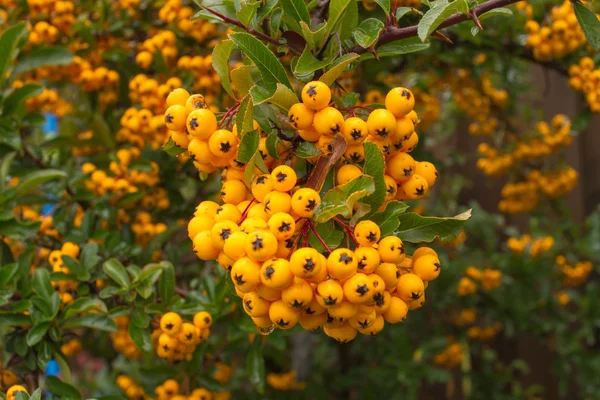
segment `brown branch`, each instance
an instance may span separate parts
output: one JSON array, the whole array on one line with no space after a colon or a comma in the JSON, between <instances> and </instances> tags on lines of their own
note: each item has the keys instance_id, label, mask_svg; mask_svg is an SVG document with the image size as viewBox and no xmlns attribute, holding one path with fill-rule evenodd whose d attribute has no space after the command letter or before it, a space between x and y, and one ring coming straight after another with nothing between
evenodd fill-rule
<instances>
[{"instance_id":1,"label":"brown branch","mask_svg":"<svg viewBox=\"0 0 600 400\"><path fill-rule=\"evenodd\" d=\"M347 143L343 136L337 133L331 143L332 153L326 156L321 156L317 162L315 167L308 179L305 187L314 189L318 192L320 191L328 174L332 167L336 164L346 151L347 147Z\"/></svg>"},{"instance_id":2,"label":"brown branch","mask_svg":"<svg viewBox=\"0 0 600 400\"><path fill-rule=\"evenodd\" d=\"M221 19L226 23L234 25L244 30L248 33L263 41L279 46L286 45L279 40L272 37L262 32L256 30L250 27L246 26L238 20L233 19L212 9L205 6L200 7L204 9L215 16ZM291 52L297 55L301 54L300 53L288 46Z\"/></svg>"},{"instance_id":3,"label":"brown branch","mask_svg":"<svg viewBox=\"0 0 600 400\"><path fill-rule=\"evenodd\" d=\"M471 18L476 26L481 32L483 29L483 27L480 21L476 11L477 10L473 9L469 12Z\"/></svg>"},{"instance_id":4,"label":"brown branch","mask_svg":"<svg viewBox=\"0 0 600 400\"><path fill-rule=\"evenodd\" d=\"M480 15L497 8L504 7L523 0L490 0L472 9L469 14L454 14L441 23L437 29L442 29L472 19L472 14ZM418 36L418 25L401 28L393 26L388 27L380 36L374 47L377 48L385 44L393 41ZM358 45L347 51L362 54L368 50Z\"/></svg>"}]
</instances>

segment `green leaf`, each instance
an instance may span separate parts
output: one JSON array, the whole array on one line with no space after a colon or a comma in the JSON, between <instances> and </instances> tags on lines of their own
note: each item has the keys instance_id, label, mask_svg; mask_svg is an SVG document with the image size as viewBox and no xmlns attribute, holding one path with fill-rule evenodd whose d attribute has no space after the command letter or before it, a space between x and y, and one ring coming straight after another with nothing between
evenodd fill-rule
<instances>
[{"instance_id":1,"label":"green leaf","mask_svg":"<svg viewBox=\"0 0 600 400\"><path fill-rule=\"evenodd\" d=\"M20 22L15 25L10 27L4 31L0 37L0 84L5 79L6 71L13 65L13 61L16 57L16 52L20 41L27 36L27 26L25 22Z\"/></svg>"},{"instance_id":2,"label":"green leaf","mask_svg":"<svg viewBox=\"0 0 600 400\"><path fill-rule=\"evenodd\" d=\"M236 117L236 125L239 136L243 138L246 133L251 131L254 129L253 122L253 101L251 96L246 96L242 101L237 112Z\"/></svg>"},{"instance_id":3,"label":"green leaf","mask_svg":"<svg viewBox=\"0 0 600 400\"><path fill-rule=\"evenodd\" d=\"M336 248L341 244L344 237L344 233L342 231L335 229L335 226L332 226L331 222L327 222L325 223L317 224L315 229L319 235L327 245L331 251ZM310 230L308 238L310 246L315 249L321 253L326 251L323 245L312 231Z\"/></svg>"},{"instance_id":4,"label":"green leaf","mask_svg":"<svg viewBox=\"0 0 600 400\"><path fill-rule=\"evenodd\" d=\"M229 60L235 44L230 40L222 40L214 47L212 55L212 64L213 68L220 78L222 86L231 97L235 98L234 94L231 87L229 71Z\"/></svg>"},{"instance_id":5,"label":"green leaf","mask_svg":"<svg viewBox=\"0 0 600 400\"><path fill-rule=\"evenodd\" d=\"M494 16L512 16L513 14L512 10L508 8L503 7L499 8L493 9L483 14L479 15L478 16L480 20L480 21Z\"/></svg>"},{"instance_id":6,"label":"green leaf","mask_svg":"<svg viewBox=\"0 0 600 400\"><path fill-rule=\"evenodd\" d=\"M308 142L303 142L295 149L294 153L297 157L305 159L315 157L321 154L320 150L316 147L314 143Z\"/></svg>"},{"instance_id":7,"label":"green leaf","mask_svg":"<svg viewBox=\"0 0 600 400\"><path fill-rule=\"evenodd\" d=\"M318 70L322 69L331 64L332 60L326 58L322 60L317 59L312 53L308 45L307 45L301 55L298 59L293 68L293 72L297 79L307 81L305 77L312 76L311 74Z\"/></svg>"},{"instance_id":8,"label":"green leaf","mask_svg":"<svg viewBox=\"0 0 600 400\"><path fill-rule=\"evenodd\" d=\"M50 322L46 321L36 325L28 332L27 337L27 343L29 346L33 346L40 342L47 332L50 326Z\"/></svg>"},{"instance_id":9,"label":"green leaf","mask_svg":"<svg viewBox=\"0 0 600 400\"><path fill-rule=\"evenodd\" d=\"M311 31L310 25L301 20L300 25L302 32L301 32L303 37L306 41L307 45L310 49L314 49L316 45L322 42L326 31L327 22L322 23L318 25L315 31Z\"/></svg>"},{"instance_id":10,"label":"green leaf","mask_svg":"<svg viewBox=\"0 0 600 400\"><path fill-rule=\"evenodd\" d=\"M30 400L41 400L42 396L42 390L43 389L39 388L35 390L30 397Z\"/></svg>"},{"instance_id":11,"label":"green leaf","mask_svg":"<svg viewBox=\"0 0 600 400\"><path fill-rule=\"evenodd\" d=\"M263 173L269 173L268 169L265 164L261 154L259 150L256 151L247 164L245 169L244 176L244 182L248 188L250 188L255 175L255 167L259 169Z\"/></svg>"},{"instance_id":12,"label":"green leaf","mask_svg":"<svg viewBox=\"0 0 600 400\"><path fill-rule=\"evenodd\" d=\"M51 285L50 278L48 270L43 268L39 268L35 270L33 278L33 288L36 293L44 299L49 300L54 291Z\"/></svg>"},{"instance_id":13,"label":"green leaf","mask_svg":"<svg viewBox=\"0 0 600 400\"><path fill-rule=\"evenodd\" d=\"M18 269L18 263L12 263L8 264L1 267L0 268L0 287L4 287L6 285L12 280Z\"/></svg>"},{"instance_id":14,"label":"green leaf","mask_svg":"<svg viewBox=\"0 0 600 400\"><path fill-rule=\"evenodd\" d=\"M246 134L242 139L238 148L237 161L245 164L249 162L252 157L258 149L260 140L260 135L258 131L254 130Z\"/></svg>"},{"instance_id":15,"label":"green leaf","mask_svg":"<svg viewBox=\"0 0 600 400\"><path fill-rule=\"evenodd\" d=\"M102 259L98 256L99 249L99 245L94 242L90 242L83 246L81 253L80 262L83 267L89 271L95 268Z\"/></svg>"},{"instance_id":16,"label":"green leaf","mask_svg":"<svg viewBox=\"0 0 600 400\"><path fill-rule=\"evenodd\" d=\"M0 236L5 236L21 240L28 239L32 237L39 230L40 222L30 221L22 221L12 218L12 219L0 222Z\"/></svg>"},{"instance_id":17,"label":"green leaf","mask_svg":"<svg viewBox=\"0 0 600 400\"><path fill-rule=\"evenodd\" d=\"M382 152L379 149L376 144L368 142L364 143L365 155L365 164L363 170L364 174L373 178L375 185L375 192L361 200L361 203L369 205L371 213L375 212L380 208L384 201L386 196L386 189L387 189L384 178L385 163Z\"/></svg>"},{"instance_id":18,"label":"green leaf","mask_svg":"<svg viewBox=\"0 0 600 400\"><path fill-rule=\"evenodd\" d=\"M413 243L432 242L437 236L443 241L450 241L456 238L463 229L465 223L471 216L471 209L452 218L428 217L424 217L414 213L407 213L399 216L400 225L397 231L397 235L404 241Z\"/></svg>"},{"instance_id":19,"label":"green leaf","mask_svg":"<svg viewBox=\"0 0 600 400\"><path fill-rule=\"evenodd\" d=\"M17 153L18 152L11 152L2 157L2 162L0 165L0 191L4 191L5 187L5 182L7 181L7 177L12 161Z\"/></svg>"},{"instance_id":20,"label":"green leaf","mask_svg":"<svg viewBox=\"0 0 600 400\"><path fill-rule=\"evenodd\" d=\"M264 358L262 354L261 340L255 340L246 356L246 372L250 381L257 389L258 393L263 393L265 388L265 365Z\"/></svg>"},{"instance_id":21,"label":"green leaf","mask_svg":"<svg viewBox=\"0 0 600 400\"><path fill-rule=\"evenodd\" d=\"M359 9L357 1L351 1L345 11L340 21L340 26L338 30L340 39L343 44L347 40L349 40L352 36L352 32L358 27L359 21Z\"/></svg>"},{"instance_id":22,"label":"green leaf","mask_svg":"<svg viewBox=\"0 0 600 400\"><path fill-rule=\"evenodd\" d=\"M366 176L360 176L342 185L337 186L326 193L316 214L315 221L320 224L327 221L338 215L341 215L347 218L351 217L355 203L366 196L372 194L375 190L375 184L373 178Z\"/></svg>"},{"instance_id":23,"label":"green leaf","mask_svg":"<svg viewBox=\"0 0 600 400\"><path fill-rule=\"evenodd\" d=\"M21 195L38 186L50 181L58 179L66 176L66 172L56 169L46 169L42 170L38 170L30 173L21 178L18 185L16 187L17 195Z\"/></svg>"},{"instance_id":24,"label":"green leaf","mask_svg":"<svg viewBox=\"0 0 600 400\"><path fill-rule=\"evenodd\" d=\"M173 141L171 137L169 137L168 142L164 144L162 148L168 155L172 156L176 156L188 150L186 148L182 148L176 145L174 141ZM132 193L132 195L136 194L137 193Z\"/></svg>"},{"instance_id":25,"label":"green leaf","mask_svg":"<svg viewBox=\"0 0 600 400\"><path fill-rule=\"evenodd\" d=\"M384 11L386 15L389 15L391 6L390 4L390 0L374 0Z\"/></svg>"},{"instance_id":26,"label":"green leaf","mask_svg":"<svg viewBox=\"0 0 600 400\"><path fill-rule=\"evenodd\" d=\"M89 311L99 311L103 313L107 313L107 309L105 304L102 300L86 297L84 298L80 298L76 300L63 309L62 313L62 317L65 319L81 314L85 313Z\"/></svg>"},{"instance_id":27,"label":"green leaf","mask_svg":"<svg viewBox=\"0 0 600 400\"><path fill-rule=\"evenodd\" d=\"M310 15L308 9L304 0L281 0L280 3L283 9L286 21L291 28L298 33L302 33L302 28L300 27L300 23L303 22L308 25L310 24Z\"/></svg>"},{"instance_id":28,"label":"green leaf","mask_svg":"<svg viewBox=\"0 0 600 400\"><path fill-rule=\"evenodd\" d=\"M407 205L401 202L397 201L392 201L387 204L385 209L372 215L368 219L376 223L380 228L382 237L388 236L395 232L398 227L400 223L398 216L404 212L408 209Z\"/></svg>"},{"instance_id":29,"label":"green leaf","mask_svg":"<svg viewBox=\"0 0 600 400\"><path fill-rule=\"evenodd\" d=\"M46 390L59 398L72 400L81 399L81 395L78 390L74 387L60 380L54 376L46 376Z\"/></svg>"},{"instance_id":30,"label":"green leaf","mask_svg":"<svg viewBox=\"0 0 600 400\"><path fill-rule=\"evenodd\" d=\"M280 159L279 148L278 150L279 145L282 141L281 140L278 136L278 132L274 129L273 131L269 133L265 142L266 148L269 155L270 156L275 159Z\"/></svg>"},{"instance_id":31,"label":"green leaf","mask_svg":"<svg viewBox=\"0 0 600 400\"><path fill-rule=\"evenodd\" d=\"M332 86L337 78L342 74L347 66L351 63L359 58L359 55L355 53L348 53L339 58L333 63L328 71L324 73L322 77L319 80L323 82L329 86Z\"/></svg>"},{"instance_id":32,"label":"green leaf","mask_svg":"<svg viewBox=\"0 0 600 400\"><path fill-rule=\"evenodd\" d=\"M324 40L328 40L327 39L333 32L345 11L348 6L353 0L331 0L329 4L329 11L327 21L327 23L324 34Z\"/></svg>"},{"instance_id":33,"label":"green leaf","mask_svg":"<svg viewBox=\"0 0 600 400\"><path fill-rule=\"evenodd\" d=\"M384 24L381 20L374 18L370 18L361 22L357 29L352 33L357 43L362 47L366 49L375 43L378 39L380 34L384 28Z\"/></svg>"},{"instance_id":34,"label":"green leaf","mask_svg":"<svg viewBox=\"0 0 600 400\"><path fill-rule=\"evenodd\" d=\"M195 0L198 5L206 7L220 14L235 20L237 16L236 11L233 0ZM190 20L203 19L214 21L223 22L222 18L216 16L205 9L203 9L196 13Z\"/></svg>"},{"instance_id":35,"label":"green leaf","mask_svg":"<svg viewBox=\"0 0 600 400\"><path fill-rule=\"evenodd\" d=\"M132 324L133 324L140 328L147 328L149 325L151 321L151 316L141 309L137 308L136 308L132 311L131 316L131 320Z\"/></svg>"},{"instance_id":36,"label":"green leaf","mask_svg":"<svg viewBox=\"0 0 600 400\"><path fill-rule=\"evenodd\" d=\"M148 329L141 328L133 324L129 324L129 333L133 341L138 348L143 351L148 352L152 351L152 340Z\"/></svg>"},{"instance_id":37,"label":"green leaf","mask_svg":"<svg viewBox=\"0 0 600 400\"><path fill-rule=\"evenodd\" d=\"M168 66L166 62L160 49L158 49L154 52L153 59L153 64L155 69L157 73L165 75L167 75L169 72Z\"/></svg>"},{"instance_id":38,"label":"green leaf","mask_svg":"<svg viewBox=\"0 0 600 400\"><path fill-rule=\"evenodd\" d=\"M577 19L585 35L587 40L592 47L596 51L600 50L600 21L595 13L582 4L577 1L572 3Z\"/></svg>"},{"instance_id":39,"label":"green leaf","mask_svg":"<svg viewBox=\"0 0 600 400\"><path fill-rule=\"evenodd\" d=\"M41 85L34 83L28 83L19 88L15 90L5 99L3 113L6 115L11 115L23 102L29 98L36 96L42 93L43 89Z\"/></svg>"},{"instance_id":40,"label":"green leaf","mask_svg":"<svg viewBox=\"0 0 600 400\"><path fill-rule=\"evenodd\" d=\"M466 0L456 0L452 1L446 0L436 0L432 5L432 6L425 14L419 22L417 30L418 36L422 42L425 42L426 38L434 32L444 20L456 13L462 13L467 14L469 11L469 6Z\"/></svg>"},{"instance_id":41,"label":"green leaf","mask_svg":"<svg viewBox=\"0 0 600 400\"><path fill-rule=\"evenodd\" d=\"M242 51L244 55L251 59L257 67L263 79L267 83L280 83L292 89L292 87L285 70L282 64L277 58L261 41L246 33L233 33L228 36Z\"/></svg>"},{"instance_id":42,"label":"green leaf","mask_svg":"<svg viewBox=\"0 0 600 400\"><path fill-rule=\"evenodd\" d=\"M73 317L65 320L62 327L65 329L83 327L111 332L117 331L117 327L114 321L110 318L105 315L101 314L91 314L83 316L77 317Z\"/></svg>"},{"instance_id":43,"label":"green leaf","mask_svg":"<svg viewBox=\"0 0 600 400\"><path fill-rule=\"evenodd\" d=\"M126 270L122 264L116 259L112 258L103 263L103 271L114 281L123 288L129 288L130 284L129 277Z\"/></svg>"},{"instance_id":44,"label":"green leaf","mask_svg":"<svg viewBox=\"0 0 600 400\"><path fill-rule=\"evenodd\" d=\"M63 47L47 47L39 47L33 50L25 57L20 60L14 70L15 73L20 73L30 71L45 66L69 65L73 60L74 56L72 52Z\"/></svg>"},{"instance_id":45,"label":"green leaf","mask_svg":"<svg viewBox=\"0 0 600 400\"><path fill-rule=\"evenodd\" d=\"M419 39L415 37L416 38L409 38L391 42L377 48L377 54L379 58L392 56L396 56L420 51L430 48L430 43L422 43ZM371 53L365 53L360 56L361 61L363 61L374 58L374 55Z\"/></svg>"},{"instance_id":46,"label":"green leaf","mask_svg":"<svg viewBox=\"0 0 600 400\"><path fill-rule=\"evenodd\" d=\"M136 281L141 282L148 281L151 285L155 283L160 277L164 268L164 266L160 264L148 264L141 270Z\"/></svg>"},{"instance_id":47,"label":"green leaf","mask_svg":"<svg viewBox=\"0 0 600 400\"><path fill-rule=\"evenodd\" d=\"M74 275L78 280L85 281L89 280L91 278L90 271L88 270L81 264L70 256L63 255L62 260L64 263Z\"/></svg>"},{"instance_id":48,"label":"green leaf","mask_svg":"<svg viewBox=\"0 0 600 400\"><path fill-rule=\"evenodd\" d=\"M89 129L93 132L95 138L97 138L100 143L106 146L112 147L114 143L110 128L108 124L101 113L97 112L93 116L91 121L89 125Z\"/></svg>"},{"instance_id":49,"label":"green leaf","mask_svg":"<svg viewBox=\"0 0 600 400\"><path fill-rule=\"evenodd\" d=\"M241 0L239 3L236 0L235 4L237 8L239 4L239 7L236 12L238 19L244 26L248 26L256 14L258 9L263 1L261 0L250 1L246 0Z\"/></svg>"},{"instance_id":50,"label":"green leaf","mask_svg":"<svg viewBox=\"0 0 600 400\"><path fill-rule=\"evenodd\" d=\"M256 68L255 66L247 65L237 68L233 69L230 74L231 76L231 84L233 89L241 96L245 96L249 93L250 89L255 83L252 76L252 70Z\"/></svg>"},{"instance_id":51,"label":"green leaf","mask_svg":"<svg viewBox=\"0 0 600 400\"><path fill-rule=\"evenodd\" d=\"M159 292L162 302L166 305L170 305L175 294L175 272L172 264L165 262L160 263L164 266L163 273L159 282Z\"/></svg>"},{"instance_id":52,"label":"green leaf","mask_svg":"<svg viewBox=\"0 0 600 400\"><path fill-rule=\"evenodd\" d=\"M282 84L278 83L279 84L256 85L251 88L250 91L254 104L259 105L265 103L273 104L287 111L292 105L298 102L298 98L294 91Z\"/></svg>"},{"instance_id":53,"label":"green leaf","mask_svg":"<svg viewBox=\"0 0 600 400\"><path fill-rule=\"evenodd\" d=\"M409 7L399 7L396 11L396 16L395 14L396 21L398 21L409 12L413 11L413 9Z\"/></svg>"},{"instance_id":54,"label":"green leaf","mask_svg":"<svg viewBox=\"0 0 600 400\"><path fill-rule=\"evenodd\" d=\"M0 312L0 326L19 326L31 324L31 316L20 313L8 313Z\"/></svg>"}]
</instances>

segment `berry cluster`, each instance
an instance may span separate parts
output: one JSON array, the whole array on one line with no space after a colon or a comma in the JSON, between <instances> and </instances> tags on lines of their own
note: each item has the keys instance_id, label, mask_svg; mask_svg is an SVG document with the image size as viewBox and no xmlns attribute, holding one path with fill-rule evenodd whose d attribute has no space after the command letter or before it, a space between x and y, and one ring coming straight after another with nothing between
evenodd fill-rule
<instances>
[{"instance_id":1,"label":"berry cluster","mask_svg":"<svg viewBox=\"0 0 600 400\"><path fill-rule=\"evenodd\" d=\"M23 392L27 394L28 393L25 387L21 385L12 385L12 386L8 388L5 394L7 400L16 400L16 396L18 392Z\"/></svg>"},{"instance_id":2,"label":"berry cluster","mask_svg":"<svg viewBox=\"0 0 600 400\"><path fill-rule=\"evenodd\" d=\"M418 249L412 259L406 256L402 240L393 236L381 237L380 229L373 221L364 220L353 226L336 217L335 221L354 243L354 247L329 249L317 232L314 217L320 206L321 194L312 187L302 186L311 176L298 176L294 168L270 156L264 147L266 138L262 136L258 149L267 171L256 170L247 180L244 164L237 161L240 140L237 129L221 129L236 110L235 105L218 121L216 115L208 109L201 95L190 96L184 89L177 89L168 96L165 120L174 142L187 148L199 170L208 173L223 167L221 197L223 205L208 200L200 203L187 227L197 256L204 261L216 260L230 275L244 308L261 332L268 333L274 328L289 329L299 324L310 331L324 326L325 333L341 341L352 340L358 333L377 334L386 322L394 324L403 320L408 310L420 307L424 301L424 291L429 281L436 279L440 272L440 263L435 252L427 248ZM372 109L362 105L340 110L331 105L331 91L323 82L312 81L302 89L302 102L290 106L288 119L300 142L312 142L321 153L308 161L313 164L333 156L335 135L347 147L335 175L337 185L343 185L363 175L366 142L376 144L386 161L385 177L386 195L384 204L392 200L417 199L425 195L438 176L432 163L415 161L408 153L419 143L415 127L418 120L414 107L414 97L409 90L401 87L394 88L383 98L386 108ZM325 247L327 256L308 245L308 236L312 231ZM356 114L368 112L366 120ZM255 121L254 129L262 131ZM287 159L293 166L293 157Z\"/></svg>"},{"instance_id":3,"label":"berry cluster","mask_svg":"<svg viewBox=\"0 0 600 400\"><path fill-rule=\"evenodd\" d=\"M573 52L586 43L586 38L578 22L572 5L570 1L566 0L561 5L553 7L543 26L534 20L528 20L525 25L525 30L528 35L526 43L526 46L532 49L534 58L541 61L545 61L562 58Z\"/></svg>"},{"instance_id":4,"label":"berry cluster","mask_svg":"<svg viewBox=\"0 0 600 400\"><path fill-rule=\"evenodd\" d=\"M78 339L72 339L68 341L61 345L60 350L63 355L68 358L74 357L82 351L82 344L80 340Z\"/></svg>"},{"instance_id":5,"label":"berry cluster","mask_svg":"<svg viewBox=\"0 0 600 400\"><path fill-rule=\"evenodd\" d=\"M568 71L570 79L569 80L569 85L574 89L583 93L590 108L595 113L600 113L600 68L595 68L595 63L591 57L582 57L578 64L571 65Z\"/></svg>"},{"instance_id":6,"label":"berry cluster","mask_svg":"<svg viewBox=\"0 0 600 400\"><path fill-rule=\"evenodd\" d=\"M209 336L212 323L212 316L208 313L203 311L195 314L192 322L184 321L180 315L174 312L169 312L163 315L160 320L160 328L153 331L152 336L155 349L158 356L173 361L180 361L185 359L189 360L197 345L205 341Z\"/></svg>"},{"instance_id":7,"label":"berry cluster","mask_svg":"<svg viewBox=\"0 0 600 400\"><path fill-rule=\"evenodd\" d=\"M520 255L527 253L533 258L535 258L551 250L554 245L554 238L550 236L545 236L547 237L532 239L531 235L522 235L520 238L512 237L507 240L507 245L513 254Z\"/></svg>"},{"instance_id":8,"label":"berry cluster","mask_svg":"<svg viewBox=\"0 0 600 400\"><path fill-rule=\"evenodd\" d=\"M142 352L135 344L129 333L129 328L130 320L129 316L125 315L114 318L114 321L117 327L117 331L111 332L110 336L114 349L118 352L123 354L128 359L133 360L137 360L142 356Z\"/></svg>"},{"instance_id":9,"label":"berry cluster","mask_svg":"<svg viewBox=\"0 0 600 400\"><path fill-rule=\"evenodd\" d=\"M569 262L565 256L560 255L555 258L560 271L563 275L563 281L566 286L574 287L582 285L588 278L594 268L592 263L589 261L578 261L574 264Z\"/></svg>"},{"instance_id":10,"label":"berry cluster","mask_svg":"<svg viewBox=\"0 0 600 400\"><path fill-rule=\"evenodd\" d=\"M176 36L174 32L167 30L162 30L140 44L140 50L136 56L136 63L143 69L148 69L154 61L154 57L157 52L160 52L164 61L168 65L172 65L178 57L178 51L176 45Z\"/></svg>"},{"instance_id":11,"label":"berry cluster","mask_svg":"<svg viewBox=\"0 0 600 400\"><path fill-rule=\"evenodd\" d=\"M77 260L80 252L80 248L77 244L70 242L65 242L62 246L60 250L55 250L50 253L48 259L53 271L62 273L67 275L71 274L71 272L64 262L63 256L67 256ZM58 291L59 296L63 304L67 305L74 301L72 293L77 289L79 282L76 280L58 280L51 282L53 288Z\"/></svg>"},{"instance_id":12,"label":"berry cluster","mask_svg":"<svg viewBox=\"0 0 600 400\"><path fill-rule=\"evenodd\" d=\"M159 19L171 25L186 35L192 37L198 42L202 42L209 38L213 37L217 32L217 25L201 19L192 20L191 18L195 13L194 9L191 7L183 5L181 0L167 0L160 9L158 15Z\"/></svg>"},{"instance_id":13,"label":"berry cluster","mask_svg":"<svg viewBox=\"0 0 600 400\"><path fill-rule=\"evenodd\" d=\"M303 390L306 385L304 382L297 382L296 371L292 370L291 371L279 373L268 373L266 377L266 383L275 390L284 391Z\"/></svg>"},{"instance_id":14,"label":"berry cluster","mask_svg":"<svg viewBox=\"0 0 600 400\"><path fill-rule=\"evenodd\" d=\"M476 293L478 288L477 281L481 285L482 289L487 292L498 288L502 282L502 273L498 270L490 268L480 269L474 266L468 266L465 272L465 275L459 281L457 289L458 296L467 296Z\"/></svg>"},{"instance_id":15,"label":"berry cluster","mask_svg":"<svg viewBox=\"0 0 600 400\"><path fill-rule=\"evenodd\" d=\"M433 364L449 370L454 368L460 365L463 359L463 352L461 344L453 341L452 338L448 338L448 342L444 350L434 355L432 359Z\"/></svg>"},{"instance_id":16,"label":"berry cluster","mask_svg":"<svg viewBox=\"0 0 600 400\"><path fill-rule=\"evenodd\" d=\"M132 378L126 375L119 375L116 379L117 386L122 390L126 397L130 400L144 400L148 398L142 386L138 385Z\"/></svg>"}]
</instances>

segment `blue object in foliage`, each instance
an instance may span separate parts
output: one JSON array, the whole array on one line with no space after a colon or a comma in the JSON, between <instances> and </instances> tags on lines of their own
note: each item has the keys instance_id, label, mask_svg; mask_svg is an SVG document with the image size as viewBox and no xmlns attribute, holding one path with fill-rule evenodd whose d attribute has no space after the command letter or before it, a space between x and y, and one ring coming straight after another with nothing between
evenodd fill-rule
<instances>
[{"instance_id":1,"label":"blue object in foliage","mask_svg":"<svg viewBox=\"0 0 600 400\"><path fill-rule=\"evenodd\" d=\"M60 368L58 362L55 360L51 360L47 365L45 372L46 377L47 376L57 376L60 372Z\"/></svg>"}]
</instances>

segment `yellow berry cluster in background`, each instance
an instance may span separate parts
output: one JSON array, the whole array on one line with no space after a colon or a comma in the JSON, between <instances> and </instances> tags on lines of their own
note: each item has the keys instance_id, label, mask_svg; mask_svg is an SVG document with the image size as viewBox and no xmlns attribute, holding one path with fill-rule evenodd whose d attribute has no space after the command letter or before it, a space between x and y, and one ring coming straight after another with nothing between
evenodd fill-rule
<instances>
[{"instance_id":1,"label":"yellow berry cluster in background","mask_svg":"<svg viewBox=\"0 0 600 400\"><path fill-rule=\"evenodd\" d=\"M507 245L513 254L518 255L529 254L533 259L549 251L553 248L555 242L553 237L549 236L534 239L529 235L522 235L520 238L512 237L507 240Z\"/></svg>"},{"instance_id":2,"label":"yellow berry cluster in background","mask_svg":"<svg viewBox=\"0 0 600 400\"><path fill-rule=\"evenodd\" d=\"M212 316L208 313L203 311L194 315L192 322L185 321L180 315L174 312L170 312L163 315L160 320L160 328L153 331L152 336L154 347L158 356L172 361L189 360L197 345L205 341L210 334L210 328L212 324Z\"/></svg>"},{"instance_id":3,"label":"yellow berry cluster in background","mask_svg":"<svg viewBox=\"0 0 600 400\"><path fill-rule=\"evenodd\" d=\"M591 57L583 57L578 64L571 65L568 71L570 79L569 80L569 85L574 89L583 93L590 108L594 113L600 113L600 68L596 68L594 62Z\"/></svg>"},{"instance_id":4,"label":"yellow berry cluster in background","mask_svg":"<svg viewBox=\"0 0 600 400\"><path fill-rule=\"evenodd\" d=\"M532 19L528 20L525 25L525 30L528 35L526 43L526 46L532 49L535 59L543 61L562 58L573 52L586 43L586 38L578 22L571 2L566 0L561 5L553 7L546 21L541 24Z\"/></svg>"},{"instance_id":5,"label":"yellow berry cluster in background","mask_svg":"<svg viewBox=\"0 0 600 400\"><path fill-rule=\"evenodd\" d=\"M292 391L296 390L300 391L304 389L306 385L304 382L297 382L297 375L296 371L292 370L291 371L279 373L268 373L266 377L266 383L271 387L276 390L283 391Z\"/></svg>"},{"instance_id":6,"label":"yellow berry cluster in background","mask_svg":"<svg viewBox=\"0 0 600 400\"><path fill-rule=\"evenodd\" d=\"M434 355L432 359L433 364L441 367L447 369L452 369L460 365L463 359L463 350L461 344L454 341L453 338L448 338L448 344L444 350Z\"/></svg>"},{"instance_id":7,"label":"yellow berry cluster in background","mask_svg":"<svg viewBox=\"0 0 600 400\"><path fill-rule=\"evenodd\" d=\"M558 265L559 269L563 276L563 281L566 286L573 287L581 286L586 281L594 268L591 261L579 261L573 264L568 262L567 257L560 255L556 257L556 264Z\"/></svg>"},{"instance_id":8,"label":"yellow berry cluster in background","mask_svg":"<svg viewBox=\"0 0 600 400\"><path fill-rule=\"evenodd\" d=\"M118 352L123 354L127 358L131 360L138 360L142 354L141 350L135 345L129 333L129 328L130 320L129 316L125 315L114 318L116 324L118 329L114 332L111 332L110 336L114 349Z\"/></svg>"},{"instance_id":9,"label":"yellow berry cluster in background","mask_svg":"<svg viewBox=\"0 0 600 400\"><path fill-rule=\"evenodd\" d=\"M62 256L68 256L77 261L80 252L80 248L77 244L70 242L65 242L62 246L60 250L55 250L50 253L48 259L53 271L62 273L68 275L72 273L64 262ZM74 301L72 292L73 292L77 289L79 282L76 280L59 280L51 282L52 286L59 294L59 296L63 304L69 304Z\"/></svg>"},{"instance_id":10,"label":"yellow berry cluster in background","mask_svg":"<svg viewBox=\"0 0 600 400\"><path fill-rule=\"evenodd\" d=\"M457 289L458 296L467 296L476 293L478 289L477 283L479 283L484 291L490 291L499 287L502 282L502 272L496 269L488 268L480 269L474 266L468 266L465 272L465 275L459 281Z\"/></svg>"}]
</instances>

